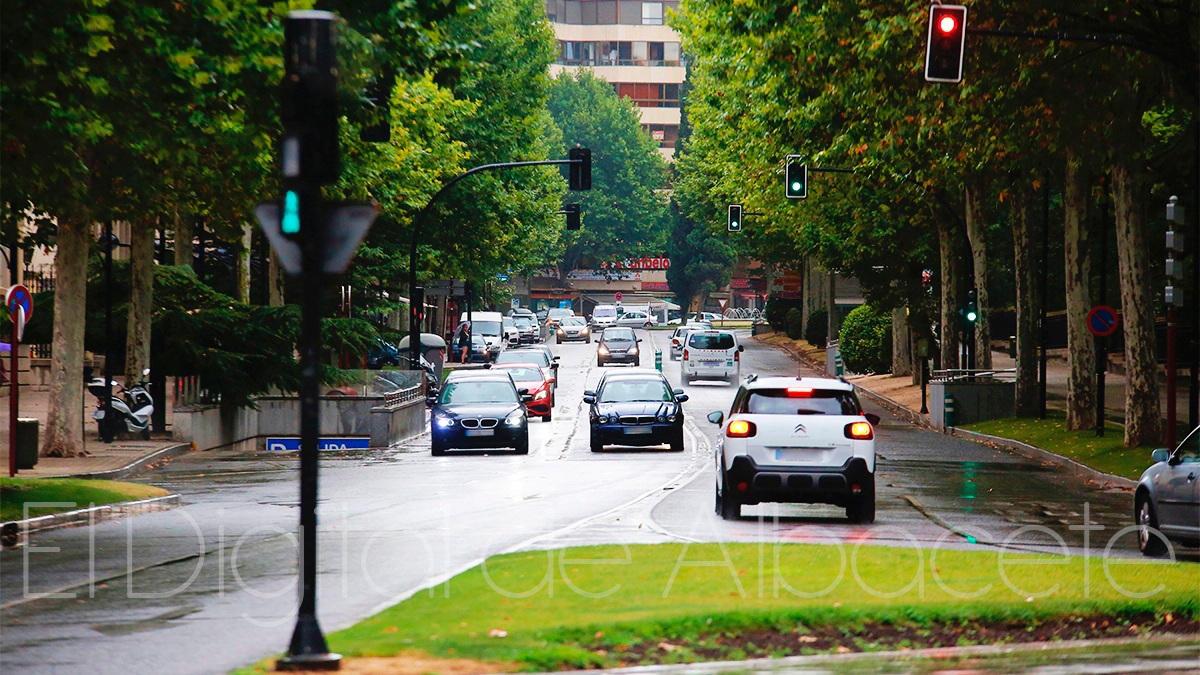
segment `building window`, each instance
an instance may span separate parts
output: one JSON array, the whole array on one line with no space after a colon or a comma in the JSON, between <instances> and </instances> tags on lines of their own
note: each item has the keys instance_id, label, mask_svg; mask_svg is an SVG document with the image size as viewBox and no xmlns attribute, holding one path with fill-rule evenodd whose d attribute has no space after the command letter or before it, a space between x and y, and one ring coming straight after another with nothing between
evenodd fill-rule
<instances>
[{"instance_id":1,"label":"building window","mask_svg":"<svg viewBox=\"0 0 1200 675\"><path fill-rule=\"evenodd\" d=\"M650 136L660 148L673 148L678 138L678 125L644 125Z\"/></svg>"},{"instance_id":2,"label":"building window","mask_svg":"<svg viewBox=\"0 0 1200 675\"><path fill-rule=\"evenodd\" d=\"M663 25L663 4L660 2L642 2L642 25Z\"/></svg>"},{"instance_id":3,"label":"building window","mask_svg":"<svg viewBox=\"0 0 1200 675\"><path fill-rule=\"evenodd\" d=\"M560 56L556 63L561 65L624 66L679 66L679 42L666 43L656 42L604 41L592 43L559 41Z\"/></svg>"},{"instance_id":4,"label":"building window","mask_svg":"<svg viewBox=\"0 0 1200 675\"><path fill-rule=\"evenodd\" d=\"M639 107L661 107L676 108L680 107L679 96L679 84L656 84L620 83L615 85L618 95L631 100Z\"/></svg>"}]
</instances>

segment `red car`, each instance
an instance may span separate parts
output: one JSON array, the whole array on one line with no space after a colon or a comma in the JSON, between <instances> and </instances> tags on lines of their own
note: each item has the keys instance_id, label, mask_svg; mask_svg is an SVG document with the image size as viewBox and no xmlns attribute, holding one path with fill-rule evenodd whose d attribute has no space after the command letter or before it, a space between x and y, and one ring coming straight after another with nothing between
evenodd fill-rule
<instances>
[{"instance_id":1,"label":"red car","mask_svg":"<svg viewBox=\"0 0 1200 675\"><path fill-rule=\"evenodd\" d=\"M544 371L538 364L530 362L516 362L492 365L491 371L507 372L512 378L518 389L526 389L532 400L524 404L528 414L538 416L547 422L552 420L552 411L554 404L554 398L551 381L546 376Z\"/></svg>"}]
</instances>

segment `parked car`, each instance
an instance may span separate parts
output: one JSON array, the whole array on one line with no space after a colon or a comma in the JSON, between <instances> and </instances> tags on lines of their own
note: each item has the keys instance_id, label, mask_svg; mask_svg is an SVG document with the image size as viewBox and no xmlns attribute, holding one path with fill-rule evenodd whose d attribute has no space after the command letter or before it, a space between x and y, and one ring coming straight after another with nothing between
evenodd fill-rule
<instances>
[{"instance_id":1,"label":"parked car","mask_svg":"<svg viewBox=\"0 0 1200 675\"><path fill-rule=\"evenodd\" d=\"M553 388L557 389L558 357L553 355L549 348L542 345L530 345L507 350L497 357L496 363L520 363L533 362L543 369L547 376L551 380Z\"/></svg>"},{"instance_id":2,"label":"parked car","mask_svg":"<svg viewBox=\"0 0 1200 675\"><path fill-rule=\"evenodd\" d=\"M503 332L503 317L499 312L489 311L475 311L470 313L465 312L460 315L460 323L465 321L470 323L472 334L483 337L494 353L503 348L504 339Z\"/></svg>"},{"instance_id":3,"label":"parked car","mask_svg":"<svg viewBox=\"0 0 1200 675\"><path fill-rule=\"evenodd\" d=\"M630 445L635 446L668 445L671 451L682 451L684 447L683 435L684 413L682 405L689 397L680 389L673 389L667 379L657 370L640 370L605 373L594 390L584 391L584 402L589 405L590 447L592 452L600 452L608 445Z\"/></svg>"},{"instance_id":4,"label":"parked car","mask_svg":"<svg viewBox=\"0 0 1200 675\"><path fill-rule=\"evenodd\" d=\"M602 367L614 362L631 364L636 367L640 365L640 351L638 345L642 340L635 336L633 329L625 327L615 327L605 330L600 339L597 351L597 365Z\"/></svg>"},{"instance_id":5,"label":"parked car","mask_svg":"<svg viewBox=\"0 0 1200 675\"><path fill-rule=\"evenodd\" d=\"M1155 449L1150 456L1154 464L1143 473L1135 491L1134 512L1138 533L1138 545L1142 553L1148 556L1160 556L1167 552L1169 540L1192 546L1200 546L1200 426L1191 432L1173 451L1165 448Z\"/></svg>"},{"instance_id":6,"label":"parked car","mask_svg":"<svg viewBox=\"0 0 1200 675\"><path fill-rule=\"evenodd\" d=\"M431 451L434 456L444 455L446 450L454 448L513 448L517 454L528 454L529 446L527 415L523 404L530 400L528 393L520 393L509 374L503 372L477 371L448 379L439 396L431 401Z\"/></svg>"},{"instance_id":7,"label":"parked car","mask_svg":"<svg viewBox=\"0 0 1200 675\"><path fill-rule=\"evenodd\" d=\"M523 344L530 344L538 341L539 335L538 327L535 322L534 318L521 315L513 317L514 324L519 332L519 341Z\"/></svg>"},{"instance_id":8,"label":"parked car","mask_svg":"<svg viewBox=\"0 0 1200 675\"><path fill-rule=\"evenodd\" d=\"M613 305L597 305L593 310L590 320L590 325L593 331L601 331L608 327L613 325L618 316L617 308Z\"/></svg>"},{"instance_id":9,"label":"parked car","mask_svg":"<svg viewBox=\"0 0 1200 675\"><path fill-rule=\"evenodd\" d=\"M562 342L578 340L585 342L591 342L591 333L590 328L586 320L581 317L575 316L562 318L555 331L556 338L558 342Z\"/></svg>"},{"instance_id":10,"label":"parked car","mask_svg":"<svg viewBox=\"0 0 1200 675\"><path fill-rule=\"evenodd\" d=\"M678 360L681 358L688 334L694 329L692 326L680 326L674 330L671 339L669 353L670 360Z\"/></svg>"},{"instance_id":11,"label":"parked car","mask_svg":"<svg viewBox=\"0 0 1200 675\"><path fill-rule=\"evenodd\" d=\"M740 519L742 506L764 502L825 503L843 507L852 521L865 524L875 521L875 462L874 427L880 420L875 414L865 414L851 384L839 380L823 378L749 377L736 394L727 419L720 410L708 414L709 421L723 428L714 454L717 473L715 492L716 510L726 520Z\"/></svg>"},{"instance_id":12,"label":"parked car","mask_svg":"<svg viewBox=\"0 0 1200 675\"><path fill-rule=\"evenodd\" d=\"M721 314L710 312L696 312L691 315L690 321L694 322L698 321L705 322L721 321L725 318Z\"/></svg>"},{"instance_id":13,"label":"parked car","mask_svg":"<svg viewBox=\"0 0 1200 675\"><path fill-rule=\"evenodd\" d=\"M569 308L551 308L547 310L544 322L550 327L557 327L563 319L574 316L573 310Z\"/></svg>"},{"instance_id":14,"label":"parked car","mask_svg":"<svg viewBox=\"0 0 1200 675\"><path fill-rule=\"evenodd\" d=\"M468 357L468 363L488 363L494 361L500 352L499 344L489 345L486 338L480 335L472 335L471 340L471 347Z\"/></svg>"},{"instance_id":15,"label":"parked car","mask_svg":"<svg viewBox=\"0 0 1200 675\"><path fill-rule=\"evenodd\" d=\"M552 420L552 412L554 404L554 392L551 380L537 363L529 362L521 363L511 363L497 364L490 369L494 372L503 372L510 375L518 388L526 390L532 399L524 405L529 415L536 415L548 422Z\"/></svg>"},{"instance_id":16,"label":"parked car","mask_svg":"<svg viewBox=\"0 0 1200 675\"><path fill-rule=\"evenodd\" d=\"M720 379L734 384L740 376L740 354L744 349L731 331L711 330L696 330L688 333L682 355L681 374L685 382L689 384L697 379Z\"/></svg>"},{"instance_id":17,"label":"parked car","mask_svg":"<svg viewBox=\"0 0 1200 675\"><path fill-rule=\"evenodd\" d=\"M621 314L615 321L613 325L638 328L650 328L656 324L656 320L650 313L639 311L631 311Z\"/></svg>"},{"instance_id":18,"label":"parked car","mask_svg":"<svg viewBox=\"0 0 1200 675\"><path fill-rule=\"evenodd\" d=\"M369 348L365 360L366 368L378 370L388 366L396 367L400 365L400 354L397 346L381 339L376 339L375 343Z\"/></svg>"}]
</instances>

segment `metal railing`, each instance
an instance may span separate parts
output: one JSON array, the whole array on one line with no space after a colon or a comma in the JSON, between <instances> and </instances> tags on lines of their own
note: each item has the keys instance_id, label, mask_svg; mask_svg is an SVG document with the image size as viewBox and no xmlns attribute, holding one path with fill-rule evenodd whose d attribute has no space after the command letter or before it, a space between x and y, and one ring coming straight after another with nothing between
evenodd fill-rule
<instances>
[{"instance_id":1,"label":"metal railing","mask_svg":"<svg viewBox=\"0 0 1200 675\"><path fill-rule=\"evenodd\" d=\"M423 390L425 385L419 384L414 386L389 392L383 395L383 407L398 407L406 405L416 401L422 401L424 397Z\"/></svg>"},{"instance_id":2,"label":"metal railing","mask_svg":"<svg viewBox=\"0 0 1200 675\"><path fill-rule=\"evenodd\" d=\"M969 382L990 381L1013 382L1016 378L1016 369L945 369L931 371L929 382Z\"/></svg>"},{"instance_id":3,"label":"metal railing","mask_svg":"<svg viewBox=\"0 0 1200 675\"><path fill-rule=\"evenodd\" d=\"M182 407L216 404L220 402L220 394L205 387L199 376L179 376L175 377L174 396L174 407Z\"/></svg>"}]
</instances>

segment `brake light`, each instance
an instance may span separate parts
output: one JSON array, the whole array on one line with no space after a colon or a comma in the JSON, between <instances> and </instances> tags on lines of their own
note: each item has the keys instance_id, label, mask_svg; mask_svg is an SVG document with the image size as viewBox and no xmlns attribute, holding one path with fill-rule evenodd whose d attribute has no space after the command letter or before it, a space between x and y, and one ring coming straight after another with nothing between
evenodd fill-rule
<instances>
[{"instance_id":1,"label":"brake light","mask_svg":"<svg viewBox=\"0 0 1200 675\"><path fill-rule=\"evenodd\" d=\"M813 389L809 387L789 387L787 390L787 396L791 398L807 398L812 396Z\"/></svg>"},{"instance_id":2,"label":"brake light","mask_svg":"<svg viewBox=\"0 0 1200 675\"><path fill-rule=\"evenodd\" d=\"M869 440L873 438L873 429L870 423L863 421L847 424L845 428L845 437L856 440Z\"/></svg>"},{"instance_id":3,"label":"brake light","mask_svg":"<svg viewBox=\"0 0 1200 675\"><path fill-rule=\"evenodd\" d=\"M689 360L689 351L685 348L682 355L682 359L686 361L687 360Z\"/></svg>"},{"instance_id":4,"label":"brake light","mask_svg":"<svg viewBox=\"0 0 1200 675\"><path fill-rule=\"evenodd\" d=\"M726 432L727 437L736 438L743 438L755 436L756 431L756 426L749 420L731 420L727 427Z\"/></svg>"},{"instance_id":5,"label":"brake light","mask_svg":"<svg viewBox=\"0 0 1200 675\"><path fill-rule=\"evenodd\" d=\"M740 352L735 351L734 354L734 361L736 362L740 362Z\"/></svg>"}]
</instances>

